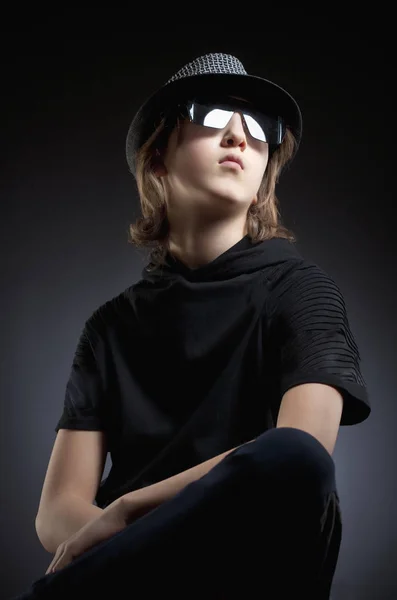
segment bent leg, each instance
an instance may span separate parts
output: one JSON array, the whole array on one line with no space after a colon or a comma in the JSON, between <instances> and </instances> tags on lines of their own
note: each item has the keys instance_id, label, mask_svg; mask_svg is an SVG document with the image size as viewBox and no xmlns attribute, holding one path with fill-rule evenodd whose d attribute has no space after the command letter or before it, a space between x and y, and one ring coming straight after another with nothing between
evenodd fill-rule
<instances>
[{"instance_id":1,"label":"bent leg","mask_svg":"<svg viewBox=\"0 0 397 600\"><path fill-rule=\"evenodd\" d=\"M73 596L74 600L99 593L116 594L128 590L132 598L149 597L151 593L171 594L175 598L213 598L231 600L259 592L273 600L287 598L291 590L302 593L307 600L328 552L333 533L332 523L327 518L327 510L336 494L333 459L313 436L292 428L281 428L267 431L252 442L234 450L202 478L188 485L174 497L109 539L90 550L59 572L42 578L34 584L31 593L20 598L26 600L60 599ZM325 533L329 538L324 542L324 523L329 527Z\"/></svg>"},{"instance_id":2,"label":"bent leg","mask_svg":"<svg viewBox=\"0 0 397 600\"><path fill-rule=\"evenodd\" d=\"M259 578L250 577L251 591L269 588L268 574L272 574L270 583L275 598L293 597L299 592L307 598L328 599L340 549L342 529L341 513L335 478L335 464L331 456L318 440L310 434L294 428L281 428L270 430L261 435L251 444L247 444L238 450L240 456L249 456L255 484L248 501L250 506L245 523L257 545L258 551L250 555L252 574L263 574L262 587ZM238 556L232 569L238 570Z\"/></svg>"}]
</instances>

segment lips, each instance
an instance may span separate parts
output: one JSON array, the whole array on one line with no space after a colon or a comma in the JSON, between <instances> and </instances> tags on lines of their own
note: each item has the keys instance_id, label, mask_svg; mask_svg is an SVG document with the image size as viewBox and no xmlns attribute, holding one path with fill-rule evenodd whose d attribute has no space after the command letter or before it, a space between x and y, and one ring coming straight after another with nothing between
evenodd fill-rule
<instances>
[{"instance_id":1,"label":"lips","mask_svg":"<svg viewBox=\"0 0 397 600\"><path fill-rule=\"evenodd\" d=\"M228 161L234 162L240 165L241 169L244 169L244 167L242 159L238 156L231 154L229 154L221 159L219 162L222 163Z\"/></svg>"}]
</instances>

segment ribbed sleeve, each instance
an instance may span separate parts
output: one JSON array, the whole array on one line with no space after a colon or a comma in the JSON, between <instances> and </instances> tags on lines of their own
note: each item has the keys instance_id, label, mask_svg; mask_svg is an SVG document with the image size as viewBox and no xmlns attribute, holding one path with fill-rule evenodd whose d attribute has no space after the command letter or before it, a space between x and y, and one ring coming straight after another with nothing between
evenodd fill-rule
<instances>
[{"instance_id":1,"label":"ribbed sleeve","mask_svg":"<svg viewBox=\"0 0 397 600\"><path fill-rule=\"evenodd\" d=\"M315 264L303 264L281 277L271 296L271 322L272 340L278 350L280 399L290 387L305 383L314 382L331 385L340 391L344 399L341 425L349 425L361 422L367 418L371 411L366 385L360 369L361 360L358 347L350 327L344 299L340 289L333 279Z\"/></svg>"},{"instance_id":2,"label":"ribbed sleeve","mask_svg":"<svg viewBox=\"0 0 397 600\"><path fill-rule=\"evenodd\" d=\"M63 413L55 429L56 433L60 428L80 430L105 430L104 405L104 399L103 388L92 345L88 336L88 328L86 324L81 334L78 342L65 392Z\"/></svg>"}]
</instances>

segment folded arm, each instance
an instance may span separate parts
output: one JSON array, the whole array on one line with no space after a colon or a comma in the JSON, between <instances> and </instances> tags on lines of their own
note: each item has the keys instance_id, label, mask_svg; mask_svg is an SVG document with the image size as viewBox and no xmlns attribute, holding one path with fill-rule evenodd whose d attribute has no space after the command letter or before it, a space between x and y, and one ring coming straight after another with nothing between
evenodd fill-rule
<instances>
[{"instance_id":1,"label":"folded arm","mask_svg":"<svg viewBox=\"0 0 397 600\"><path fill-rule=\"evenodd\" d=\"M191 468L166 479L151 485L126 494L121 497L125 507L126 513L131 512L132 516L136 517L136 507L138 504L144 508L143 514L155 508L164 502L172 498L190 483L199 479L205 475L228 455L228 454L240 446L238 446L227 451ZM249 443L256 440L250 440Z\"/></svg>"}]
</instances>

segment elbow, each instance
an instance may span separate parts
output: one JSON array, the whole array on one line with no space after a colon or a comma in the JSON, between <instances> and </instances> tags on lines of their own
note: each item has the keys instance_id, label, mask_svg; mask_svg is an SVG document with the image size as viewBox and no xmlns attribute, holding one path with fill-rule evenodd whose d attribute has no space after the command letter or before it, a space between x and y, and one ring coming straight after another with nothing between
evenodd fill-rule
<instances>
[{"instance_id":1,"label":"elbow","mask_svg":"<svg viewBox=\"0 0 397 600\"><path fill-rule=\"evenodd\" d=\"M37 536L41 544L46 551L52 554L55 554L56 550L54 547L54 543L51 543L51 540L45 527L45 520L37 515L35 521L35 528Z\"/></svg>"}]
</instances>

